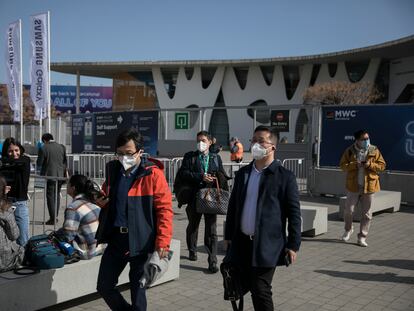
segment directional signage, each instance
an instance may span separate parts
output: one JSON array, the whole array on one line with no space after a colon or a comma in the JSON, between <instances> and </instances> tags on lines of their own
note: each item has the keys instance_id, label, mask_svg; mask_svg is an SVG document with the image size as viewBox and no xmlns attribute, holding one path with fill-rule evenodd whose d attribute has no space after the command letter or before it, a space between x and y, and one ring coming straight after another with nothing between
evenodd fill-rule
<instances>
[{"instance_id":1,"label":"directional signage","mask_svg":"<svg viewBox=\"0 0 414 311\"><path fill-rule=\"evenodd\" d=\"M73 152L79 153L85 151L100 151L110 153L115 152L116 139L119 133L125 129L132 127L136 128L143 136L144 144L144 151L152 155L156 155L157 151L158 133L158 111L143 111L141 112L98 113L94 114L73 115L72 125L75 129L72 134Z\"/></svg>"},{"instance_id":2,"label":"directional signage","mask_svg":"<svg viewBox=\"0 0 414 311\"><path fill-rule=\"evenodd\" d=\"M175 115L175 129L183 129L188 130L189 128L189 112L176 112Z\"/></svg>"}]
</instances>

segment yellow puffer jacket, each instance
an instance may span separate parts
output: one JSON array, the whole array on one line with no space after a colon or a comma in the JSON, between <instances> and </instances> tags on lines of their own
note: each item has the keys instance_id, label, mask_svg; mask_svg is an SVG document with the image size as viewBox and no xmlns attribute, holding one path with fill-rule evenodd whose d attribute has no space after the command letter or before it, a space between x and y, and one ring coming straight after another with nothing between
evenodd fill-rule
<instances>
[{"instance_id":1,"label":"yellow puffer jacket","mask_svg":"<svg viewBox=\"0 0 414 311\"><path fill-rule=\"evenodd\" d=\"M364 193L371 193L380 191L380 186L378 173L384 170L386 166L385 160L383 158L378 148L373 145L369 145L368 152L366 160L368 166L365 168L364 181ZM356 155L357 151L354 144L346 149L340 160L340 166L343 171L347 172L346 183L346 187L348 191L353 192L358 192L358 165Z\"/></svg>"}]
</instances>

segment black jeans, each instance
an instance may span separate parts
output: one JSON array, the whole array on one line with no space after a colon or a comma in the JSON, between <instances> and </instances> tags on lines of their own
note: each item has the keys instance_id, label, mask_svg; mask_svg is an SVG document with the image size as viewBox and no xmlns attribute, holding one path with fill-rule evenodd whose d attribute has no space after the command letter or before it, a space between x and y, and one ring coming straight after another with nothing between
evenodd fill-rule
<instances>
[{"instance_id":1,"label":"black jeans","mask_svg":"<svg viewBox=\"0 0 414 311\"><path fill-rule=\"evenodd\" d=\"M210 264L217 263L217 231L216 229L217 215L213 214L201 214L196 211L195 203L193 204L188 204L186 210L187 216L189 222L186 231L186 238L188 250L195 253L197 252L197 248L198 230L202 215L204 215L205 226L204 239L204 243L206 250L208 254L208 263Z\"/></svg>"},{"instance_id":2,"label":"black jeans","mask_svg":"<svg viewBox=\"0 0 414 311\"><path fill-rule=\"evenodd\" d=\"M242 257L241 267L246 284L248 284L251 294L254 310L259 311L273 311L274 309L272 297L272 288L271 284L276 267L252 267L252 263L253 241L247 236L241 233L239 238L243 240L241 244L245 246L241 251Z\"/></svg>"},{"instance_id":3,"label":"black jeans","mask_svg":"<svg viewBox=\"0 0 414 311\"><path fill-rule=\"evenodd\" d=\"M143 311L147 310L146 289L139 287L139 280L143 274L144 265L147 259L147 254L131 257L127 253L129 248L128 243L128 234L114 233L114 236L108 244L108 246L102 256L97 283L97 290L103 298L111 310L134 310ZM130 269L129 275L132 306L127 302L116 287L118 283L118 278L129 261Z\"/></svg>"},{"instance_id":4,"label":"black jeans","mask_svg":"<svg viewBox=\"0 0 414 311\"><path fill-rule=\"evenodd\" d=\"M47 204L49 215L51 220L55 221L55 218L57 218L59 213L60 201L60 194L63 181L59 181L47 180L46 189L46 194ZM57 192L57 197L56 194L56 190Z\"/></svg>"}]
</instances>

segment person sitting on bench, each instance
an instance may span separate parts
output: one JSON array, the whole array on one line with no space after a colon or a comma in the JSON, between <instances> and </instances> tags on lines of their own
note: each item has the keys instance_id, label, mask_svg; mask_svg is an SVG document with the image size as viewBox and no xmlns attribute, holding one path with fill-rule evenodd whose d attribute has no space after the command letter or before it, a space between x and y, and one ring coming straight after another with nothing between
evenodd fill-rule
<instances>
[{"instance_id":1,"label":"person sitting on bench","mask_svg":"<svg viewBox=\"0 0 414 311\"><path fill-rule=\"evenodd\" d=\"M0 272L11 270L20 266L23 261L24 253L24 248L16 243L16 241L20 234L14 215L14 209L10 203L7 200L6 194L9 189L4 177L0 176Z\"/></svg>"},{"instance_id":2,"label":"person sitting on bench","mask_svg":"<svg viewBox=\"0 0 414 311\"><path fill-rule=\"evenodd\" d=\"M95 238L96 233L99 223L100 208L94 203L96 196L100 195L99 191L92 181L83 175L77 174L70 177L67 187L67 192L73 199L72 203L69 204L65 211L65 216L63 226L58 232L64 236L81 254L81 259L89 259L97 255L102 254L104 247L101 245L96 246L97 242Z\"/></svg>"}]
</instances>

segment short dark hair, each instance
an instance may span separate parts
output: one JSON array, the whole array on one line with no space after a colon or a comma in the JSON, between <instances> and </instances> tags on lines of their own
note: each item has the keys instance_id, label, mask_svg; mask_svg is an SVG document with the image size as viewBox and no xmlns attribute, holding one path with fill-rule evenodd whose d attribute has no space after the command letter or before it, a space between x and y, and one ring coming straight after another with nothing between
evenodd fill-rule
<instances>
[{"instance_id":1,"label":"short dark hair","mask_svg":"<svg viewBox=\"0 0 414 311\"><path fill-rule=\"evenodd\" d=\"M254 133L261 131L265 131L269 133L270 135L270 139L274 142L275 146L278 142L279 140L279 132L276 131L273 127L264 125L260 125L255 128Z\"/></svg>"},{"instance_id":2,"label":"short dark hair","mask_svg":"<svg viewBox=\"0 0 414 311\"><path fill-rule=\"evenodd\" d=\"M125 145L126 144L131 140L133 141L137 150L137 151L143 149L143 136L136 129L131 127L122 131L118 136L116 140L116 148L118 148Z\"/></svg>"},{"instance_id":3,"label":"short dark hair","mask_svg":"<svg viewBox=\"0 0 414 311\"><path fill-rule=\"evenodd\" d=\"M208 131L203 130L197 133L197 137L200 136L206 136L208 139L209 140L211 141L212 140L212 136L211 135Z\"/></svg>"},{"instance_id":4,"label":"short dark hair","mask_svg":"<svg viewBox=\"0 0 414 311\"><path fill-rule=\"evenodd\" d=\"M357 131L354 133L354 136L355 140L361 139L360 138L364 135L369 133L366 130L362 129Z\"/></svg>"},{"instance_id":5,"label":"short dark hair","mask_svg":"<svg viewBox=\"0 0 414 311\"><path fill-rule=\"evenodd\" d=\"M21 155L26 151L19 141L12 137L7 137L3 143L2 152L1 150L1 155L3 158L7 158L9 157L8 152L10 145L15 145L19 147Z\"/></svg>"},{"instance_id":6,"label":"short dark hair","mask_svg":"<svg viewBox=\"0 0 414 311\"><path fill-rule=\"evenodd\" d=\"M52 134L48 133L44 133L42 136L41 140L44 142L48 142L52 140L54 140L54 138Z\"/></svg>"}]
</instances>

